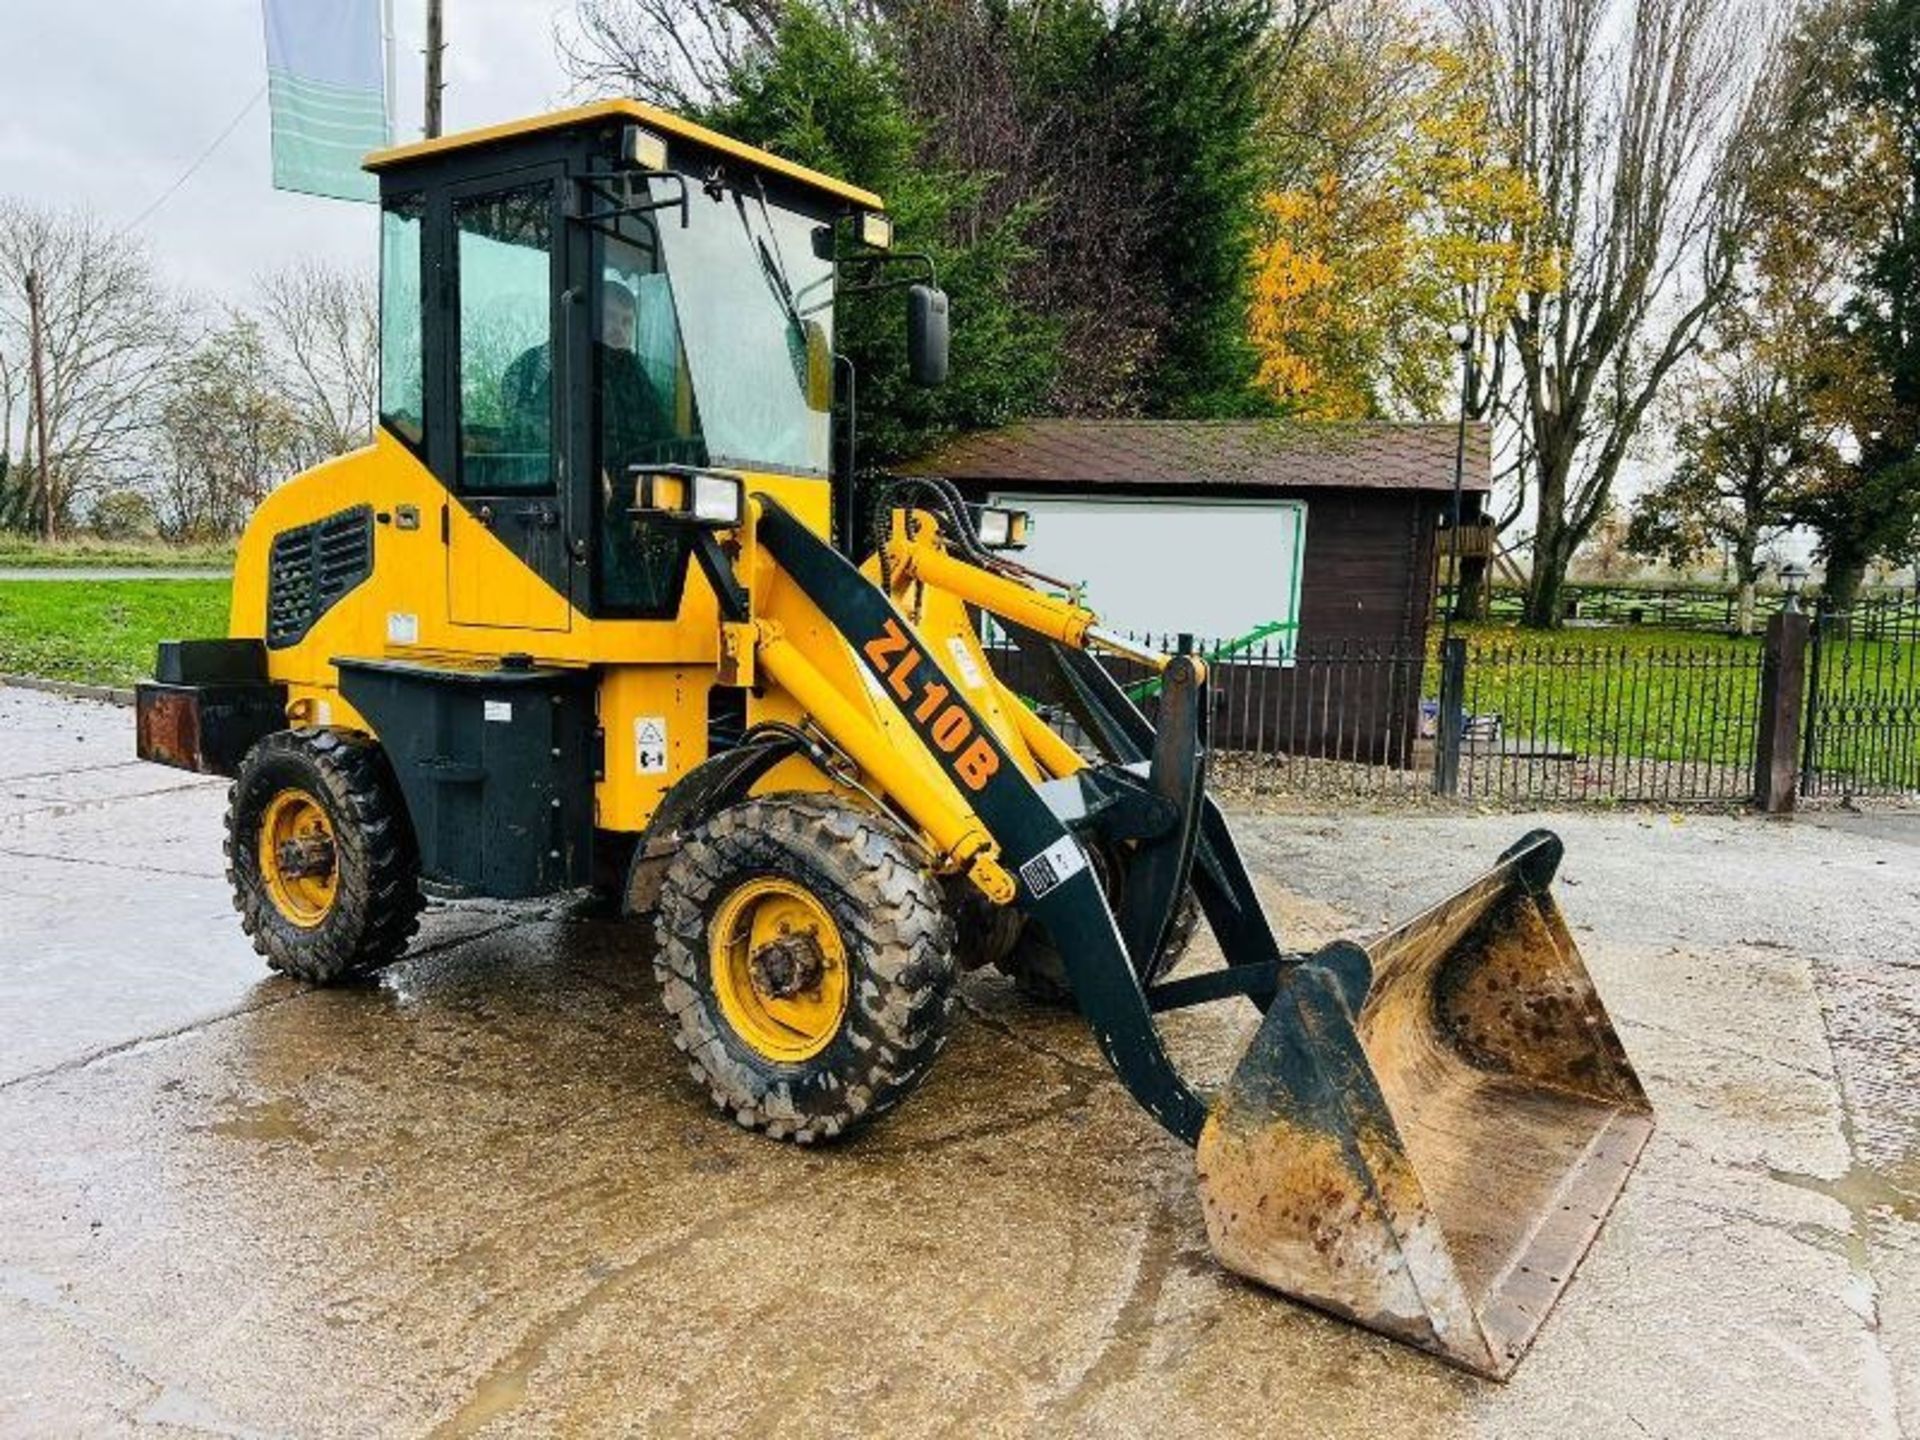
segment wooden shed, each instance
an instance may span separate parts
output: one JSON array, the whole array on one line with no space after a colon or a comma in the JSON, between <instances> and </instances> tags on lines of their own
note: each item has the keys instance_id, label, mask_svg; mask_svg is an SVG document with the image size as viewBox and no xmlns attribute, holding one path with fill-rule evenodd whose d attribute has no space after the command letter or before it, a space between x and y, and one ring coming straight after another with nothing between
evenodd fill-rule
<instances>
[{"instance_id":1,"label":"wooden shed","mask_svg":"<svg viewBox=\"0 0 1920 1440\"><path fill-rule=\"evenodd\" d=\"M1013 504L1034 511L1037 525L1026 558L1035 568L1085 587L1087 601L1113 628L1154 636L1191 633L1204 650L1226 645L1233 657L1216 667L1224 700L1215 722L1216 742L1233 745L1286 731L1289 748L1327 748L1334 728L1363 736L1365 751L1396 761L1408 752L1420 713L1418 661L1397 684L1375 683L1364 697L1341 695L1339 720L1299 720L1307 669L1335 656L1422 655L1432 614L1436 557L1451 504L1458 430L1453 424L1289 421L1036 420L958 438L899 471L948 476L972 499ZM1490 484L1489 428L1468 426L1462 490L1464 515L1478 516Z\"/></svg>"}]
</instances>

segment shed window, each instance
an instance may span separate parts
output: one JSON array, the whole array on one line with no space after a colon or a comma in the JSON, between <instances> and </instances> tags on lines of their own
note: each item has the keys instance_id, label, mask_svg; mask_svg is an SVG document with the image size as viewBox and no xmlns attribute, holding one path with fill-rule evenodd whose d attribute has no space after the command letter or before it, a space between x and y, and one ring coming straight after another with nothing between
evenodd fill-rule
<instances>
[{"instance_id":1,"label":"shed window","mask_svg":"<svg viewBox=\"0 0 1920 1440\"><path fill-rule=\"evenodd\" d=\"M1161 640L1185 632L1209 652L1229 646L1242 663L1291 663L1297 641L1307 506L1299 500L1221 500L1166 497L1149 499L1001 493L992 501L1031 511L1036 521L1028 549L1020 558L1041 572L1084 587L1084 599L1109 628Z\"/></svg>"}]
</instances>

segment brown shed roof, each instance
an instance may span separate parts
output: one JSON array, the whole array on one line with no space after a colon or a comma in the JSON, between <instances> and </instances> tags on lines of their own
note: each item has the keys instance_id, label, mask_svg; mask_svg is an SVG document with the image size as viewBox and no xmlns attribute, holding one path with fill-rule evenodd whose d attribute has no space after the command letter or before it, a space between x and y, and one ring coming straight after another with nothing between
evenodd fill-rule
<instances>
[{"instance_id":1,"label":"brown shed roof","mask_svg":"<svg viewBox=\"0 0 1920 1440\"><path fill-rule=\"evenodd\" d=\"M895 468L901 473L943 475L954 480L1101 487L1162 487L1176 485L1277 488L1451 489L1454 471L1457 426L1450 423L1041 419L958 437L927 455ZM1475 492L1490 489L1489 426L1477 422L1468 426L1464 488Z\"/></svg>"}]
</instances>

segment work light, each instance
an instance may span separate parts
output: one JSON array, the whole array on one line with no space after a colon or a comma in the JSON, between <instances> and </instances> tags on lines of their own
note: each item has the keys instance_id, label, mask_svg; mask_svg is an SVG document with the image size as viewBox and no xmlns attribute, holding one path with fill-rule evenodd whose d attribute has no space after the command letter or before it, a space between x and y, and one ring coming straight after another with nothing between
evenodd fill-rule
<instances>
[{"instance_id":1,"label":"work light","mask_svg":"<svg viewBox=\"0 0 1920 1440\"><path fill-rule=\"evenodd\" d=\"M982 545L990 549L1022 549L1027 543L1032 518L1028 512L1004 507L982 506L976 508L974 515L977 535Z\"/></svg>"},{"instance_id":2,"label":"work light","mask_svg":"<svg viewBox=\"0 0 1920 1440\"><path fill-rule=\"evenodd\" d=\"M693 476L691 513L695 520L722 528L736 526L742 521L743 487L738 476L712 473L697 473Z\"/></svg>"},{"instance_id":3,"label":"work light","mask_svg":"<svg viewBox=\"0 0 1920 1440\"><path fill-rule=\"evenodd\" d=\"M869 211L860 213L858 224L858 237L862 244L874 249L889 250L893 243L893 223L890 217L882 213Z\"/></svg>"},{"instance_id":4,"label":"work light","mask_svg":"<svg viewBox=\"0 0 1920 1440\"><path fill-rule=\"evenodd\" d=\"M668 149L665 137L637 125L629 125L623 129L620 154L626 163L640 170L650 172L662 172L668 169Z\"/></svg>"}]
</instances>

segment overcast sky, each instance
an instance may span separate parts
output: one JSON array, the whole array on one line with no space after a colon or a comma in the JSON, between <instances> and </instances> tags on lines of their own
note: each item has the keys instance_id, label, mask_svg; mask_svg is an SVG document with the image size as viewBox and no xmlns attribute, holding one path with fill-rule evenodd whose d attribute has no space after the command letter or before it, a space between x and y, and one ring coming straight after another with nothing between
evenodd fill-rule
<instances>
[{"instance_id":1,"label":"overcast sky","mask_svg":"<svg viewBox=\"0 0 1920 1440\"><path fill-rule=\"evenodd\" d=\"M0 91L0 192L50 207L85 207L116 227L133 220L188 168L266 83L260 0L0 0L0 29L9 63ZM210 296L240 298L259 272L304 254L371 266L375 257L374 206L278 192L270 186L268 107L263 93L225 141L138 230L162 275L175 284ZM446 0L447 62L446 129L453 130L539 113L566 99L567 86L552 40L555 18L571 12L570 0ZM394 0L401 139L420 135L424 0Z\"/></svg>"}]
</instances>

